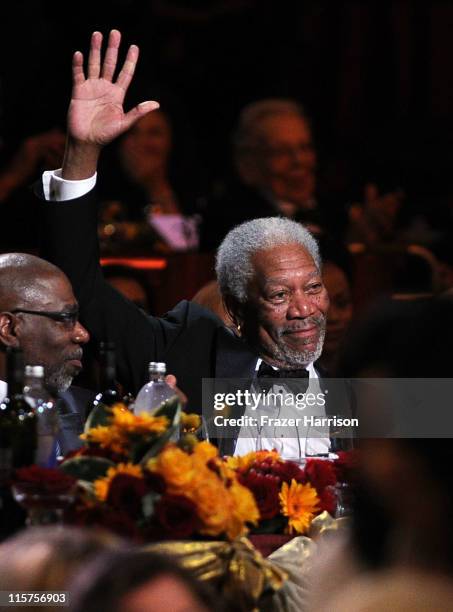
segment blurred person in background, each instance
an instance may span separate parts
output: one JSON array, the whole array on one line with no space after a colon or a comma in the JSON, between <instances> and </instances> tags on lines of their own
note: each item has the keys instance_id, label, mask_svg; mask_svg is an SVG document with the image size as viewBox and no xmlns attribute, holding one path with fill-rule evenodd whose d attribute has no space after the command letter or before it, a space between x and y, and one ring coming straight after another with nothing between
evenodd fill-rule
<instances>
[{"instance_id":1,"label":"blurred person in background","mask_svg":"<svg viewBox=\"0 0 453 612\"><path fill-rule=\"evenodd\" d=\"M219 595L214 595L209 588L180 567L171 558L148 552L116 552L100 556L80 572L70 587L72 599L71 612L97 612L102 609L111 612L159 612L163 610L174 612L207 612L212 611L221 612L227 609Z\"/></svg>"},{"instance_id":2,"label":"blurred person in background","mask_svg":"<svg viewBox=\"0 0 453 612\"><path fill-rule=\"evenodd\" d=\"M235 180L218 199L213 199L206 213L206 218L202 231L202 247L206 250L214 250L229 230L244 221L259 217L282 215L302 222L314 233L318 235L322 232L324 221L316 195L317 158L310 121L303 108L297 101L289 99L271 98L251 103L241 111L233 139L233 158L236 174Z\"/></svg>"},{"instance_id":3,"label":"blurred person in background","mask_svg":"<svg viewBox=\"0 0 453 612\"><path fill-rule=\"evenodd\" d=\"M63 157L65 142L65 135L58 127L26 138L0 170L0 207L3 227L9 230L2 232L1 245L3 249L26 249L38 247L37 222L37 210L33 205L29 192L29 183L36 179L42 171L61 165Z\"/></svg>"},{"instance_id":4,"label":"blurred person in background","mask_svg":"<svg viewBox=\"0 0 453 612\"><path fill-rule=\"evenodd\" d=\"M110 533L100 530L71 527L48 526L29 528L24 530L0 544L0 590L25 592L42 591L61 592L67 591L69 585L76 573L94 558L102 552L117 549L127 544ZM40 610L55 610L55 605L40 605ZM34 610L36 606L20 605L22 610ZM0 610L9 610L11 606L0 606Z\"/></svg>"},{"instance_id":5,"label":"blurred person in background","mask_svg":"<svg viewBox=\"0 0 453 612\"><path fill-rule=\"evenodd\" d=\"M401 438L373 439L360 439L359 471L354 493L354 510L350 540L335 541L329 550L325 547L312 567L310 608L325 612L372 612L390 609L421 612L450 610L453 599L453 529L448 518L453 512L453 485L451 469L453 451L450 438ZM338 371L348 378L453 378L453 368L450 356L453 339L453 299L451 295L400 302L388 300L378 304L355 325L340 357ZM446 398L442 410L450 411L451 398ZM425 419L433 418L433 414L426 414Z\"/></svg>"},{"instance_id":6,"label":"blurred person in background","mask_svg":"<svg viewBox=\"0 0 453 612\"><path fill-rule=\"evenodd\" d=\"M101 214L100 235L104 249L118 245L137 247L141 245L163 253L190 251L198 249L198 217L196 213L199 195L194 160L196 156L193 146L190 152L182 153L177 136L168 112L160 109L141 118L119 140L109 160L109 170L100 174L99 189L102 203ZM190 155L190 166L182 158Z\"/></svg>"},{"instance_id":7,"label":"blurred person in background","mask_svg":"<svg viewBox=\"0 0 453 612\"><path fill-rule=\"evenodd\" d=\"M140 271L133 268L121 265L106 265L102 268L105 279L118 291L137 306L146 312L150 312L154 309L151 307L152 301L152 296L150 288L145 277Z\"/></svg>"},{"instance_id":8,"label":"blurred person in background","mask_svg":"<svg viewBox=\"0 0 453 612\"><path fill-rule=\"evenodd\" d=\"M329 374L333 374L335 370L338 353L352 319L354 310L352 299L350 281L344 269L337 263L331 260L324 260L322 271L323 282L329 296L329 308L327 313L326 330L326 334L323 347L323 351L319 361L322 368Z\"/></svg>"}]
</instances>

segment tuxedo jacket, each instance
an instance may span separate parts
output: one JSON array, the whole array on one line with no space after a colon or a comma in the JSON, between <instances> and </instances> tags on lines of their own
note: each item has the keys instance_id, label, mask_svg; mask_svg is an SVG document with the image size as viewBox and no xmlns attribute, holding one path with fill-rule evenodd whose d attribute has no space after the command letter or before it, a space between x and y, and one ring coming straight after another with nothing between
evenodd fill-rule
<instances>
[{"instance_id":1,"label":"tuxedo jacket","mask_svg":"<svg viewBox=\"0 0 453 612\"><path fill-rule=\"evenodd\" d=\"M244 340L234 336L212 312L194 303L183 301L162 318L147 315L121 295L104 280L100 267L97 233L97 205L94 190L84 196L67 202L43 202L42 207L42 256L55 264L65 272L71 282L80 307L80 320L87 328L96 343L105 340L114 341L116 348L118 381L128 390L135 394L148 380L148 363L153 360L166 362L168 371L176 376L179 388L188 396L188 410L200 413L202 405L202 378L254 378L258 354Z\"/></svg>"}]
</instances>

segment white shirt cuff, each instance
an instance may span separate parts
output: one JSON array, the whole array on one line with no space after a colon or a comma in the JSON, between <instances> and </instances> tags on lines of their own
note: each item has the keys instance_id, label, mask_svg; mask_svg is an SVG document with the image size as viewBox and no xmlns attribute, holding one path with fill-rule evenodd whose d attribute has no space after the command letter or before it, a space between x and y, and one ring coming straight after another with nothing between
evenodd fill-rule
<instances>
[{"instance_id":1,"label":"white shirt cuff","mask_svg":"<svg viewBox=\"0 0 453 612\"><path fill-rule=\"evenodd\" d=\"M51 171L45 171L42 177L44 197L48 201L66 201L78 198L83 196L93 189L96 184L97 177L97 173L87 179L77 180L69 180L61 178L61 169Z\"/></svg>"}]
</instances>

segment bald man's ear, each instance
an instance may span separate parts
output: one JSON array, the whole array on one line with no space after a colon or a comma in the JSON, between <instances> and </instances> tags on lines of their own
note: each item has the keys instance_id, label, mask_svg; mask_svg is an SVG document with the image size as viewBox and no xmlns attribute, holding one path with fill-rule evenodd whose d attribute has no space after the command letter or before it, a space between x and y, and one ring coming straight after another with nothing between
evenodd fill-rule
<instances>
[{"instance_id":1,"label":"bald man's ear","mask_svg":"<svg viewBox=\"0 0 453 612\"><path fill-rule=\"evenodd\" d=\"M17 333L17 318L12 314L8 312L0 312L0 342L3 346L8 347L8 346L15 347L19 347L19 339Z\"/></svg>"}]
</instances>

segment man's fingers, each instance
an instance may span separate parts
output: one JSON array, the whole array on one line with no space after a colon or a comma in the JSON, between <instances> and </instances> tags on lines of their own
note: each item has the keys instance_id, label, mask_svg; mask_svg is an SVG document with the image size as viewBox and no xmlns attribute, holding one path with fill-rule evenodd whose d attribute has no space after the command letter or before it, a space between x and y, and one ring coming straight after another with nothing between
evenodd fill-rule
<instances>
[{"instance_id":1,"label":"man's fingers","mask_svg":"<svg viewBox=\"0 0 453 612\"><path fill-rule=\"evenodd\" d=\"M88 78L92 78L95 79L99 78L100 72L100 61L101 55L102 37L102 33L95 31L97 32L93 32L91 39L91 43L88 61Z\"/></svg>"},{"instance_id":2,"label":"man's fingers","mask_svg":"<svg viewBox=\"0 0 453 612\"><path fill-rule=\"evenodd\" d=\"M128 129L139 119L145 115L150 112L158 109L160 105L157 101L147 101L141 103L132 109L125 115L123 120L125 128Z\"/></svg>"},{"instance_id":3,"label":"man's fingers","mask_svg":"<svg viewBox=\"0 0 453 612\"><path fill-rule=\"evenodd\" d=\"M126 91L132 79L134 73L138 58L139 52L139 48L135 45L130 45L125 61L117 79L116 84Z\"/></svg>"},{"instance_id":4,"label":"man's fingers","mask_svg":"<svg viewBox=\"0 0 453 612\"><path fill-rule=\"evenodd\" d=\"M178 396L180 400L183 405L187 404L188 400L187 396L177 387L177 380L175 376L170 374L165 376L165 380L169 386L173 388Z\"/></svg>"},{"instance_id":5,"label":"man's fingers","mask_svg":"<svg viewBox=\"0 0 453 612\"><path fill-rule=\"evenodd\" d=\"M113 77L116 67L118 55L118 50L120 45L121 39L121 33L117 30L111 30L109 37L108 44L102 68L102 78L111 81Z\"/></svg>"},{"instance_id":6,"label":"man's fingers","mask_svg":"<svg viewBox=\"0 0 453 612\"><path fill-rule=\"evenodd\" d=\"M85 81L85 77L83 69L83 55L80 51L76 51L73 56L72 65L73 81L73 85L79 85Z\"/></svg>"}]
</instances>

